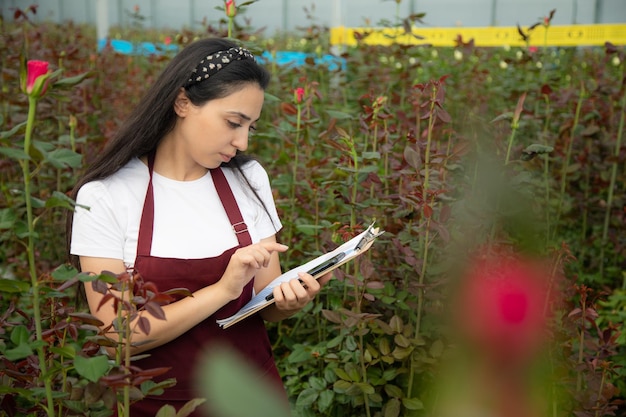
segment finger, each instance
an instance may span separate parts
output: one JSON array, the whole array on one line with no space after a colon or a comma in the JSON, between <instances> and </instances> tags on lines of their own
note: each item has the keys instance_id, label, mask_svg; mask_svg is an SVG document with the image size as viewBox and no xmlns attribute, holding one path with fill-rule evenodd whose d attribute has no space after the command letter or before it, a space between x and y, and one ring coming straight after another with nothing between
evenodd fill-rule
<instances>
[{"instance_id":1,"label":"finger","mask_svg":"<svg viewBox=\"0 0 626 417\"><path fill-rule=\"evenodd\" d=\"M269 242L263 241L259 243L259 245L269 252L284 252L290 248L286 245L276 242Z\"/></svg>"},{"instance_id":2,"label":"finger","mask_svg":"<svg viewBox=\"0 0 626 417\"><path fill-rule=\"evenodd\" d=\"M320 284L320 288L321 287L327 284L333 277L333 272L331 271L318 278L317 281Z\"/></svg>"},{"instance_id":3,"label":"finger","mask_svg":"<svg viewBox=\"0 0 626 417\"><path fill-rule=\"evenodd\" d=\"M302 272L298 273L299 280L306 289L309 294L316 294L319 292L320 286L319 282L315 278L309 274Z\"/></svg>"}]
</instances>

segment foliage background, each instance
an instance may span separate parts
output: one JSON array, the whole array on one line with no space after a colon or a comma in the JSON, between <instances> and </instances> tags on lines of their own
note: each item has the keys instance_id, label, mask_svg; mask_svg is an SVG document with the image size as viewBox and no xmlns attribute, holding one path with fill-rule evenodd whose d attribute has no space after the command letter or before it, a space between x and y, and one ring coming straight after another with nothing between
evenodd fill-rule
<instances>
[{"instance_id":1,"label":"foliage background","mask_svg":"<svg viewBox=\"0 0 626 417\"><path fill-rule=\"evenodd\" d=\"M476 48L470 40L459 39L455 49L394 44L388 47L360 45L341 54L345 67L331 69L314 61L328 49L327 30L312 23L299 33L267 38L238 24L234 36L255 52L299 51L311 54L303 66L267 65L274 75L258 131L251 140L250 151L261 160L272 178L277 205L285 226L278 238L292 248L282 261L284 270L336 246L375 219L386 233L366 256L340 270L311 307L291 319L270 327L278 362L297 415L428 415L437 405L439 379L455 347L455 337L446 319L461 268L478 247L495 247L507 254L517 251L541 257L549 266L557 297L545 362L540 371L550 415L613 415L622 411L626 355L623 331L626 303L626 276L624 272L624 211L625 168L622 142L626 107L624 48L608 44L603 48L546 48L538 40L524 48ZM125 56L108 49L97 53L94 28L75 25L31 24L25 12L13 22L1 22L2 87L0 99L1 146L6 149L18 146L24 135L18 126L26 119L27 100L19 89L19 60L24 57L49 61L68 76L91 72L91 76L73 88L47 95L40 103L37 124L35 198L45 202L56 191L67 194L82 169L99 151L167 61L169 54ZM0 270L4 279L20 282L27 272L20 170L11 157L0 161ZM37 262L41 280L48 285L46 325L51 329L70 317L61 314L73 305L72 292L59 293L54 271L65 261L65 210L37 205ZM4 386L34 390L39 384L36 371L6 354L26 342L15 334L32 325L27 287L2 283L2 374ZM227 36L226 22L207 26L199 33L183 29L166 33L143 29L140 11L135 9L135 26L119 30L120 36L133 41L171 41L181 48L198 36ZM95 331L85 320L72 336L76 351L92 357ZM67 394L69 386L83 389L102 384L70 369L56 389ZM60 394L59 401L76 412L106 415L102 396L81 407ZM72 148L83 160L52 164L51 151ZM46 339L50 347L67 339L58 326ZM4 406L17 393L7 387L2 393ZM304 88L304 101L295 100L294 89ZM62 362L57 351L51 349L51 360ZM29 402L38 403L38 395L28 395Z\"/></svg>"}]
</instances>

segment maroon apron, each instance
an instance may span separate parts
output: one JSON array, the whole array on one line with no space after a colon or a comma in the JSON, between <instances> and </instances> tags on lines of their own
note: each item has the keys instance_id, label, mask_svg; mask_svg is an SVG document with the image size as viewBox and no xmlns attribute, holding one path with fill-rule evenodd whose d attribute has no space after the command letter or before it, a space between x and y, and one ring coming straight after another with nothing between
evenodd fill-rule
<instances>
[{"instance_id":1,"label":"maroon apron","mask_svg":"<svg viewBox=\"0 0 626 417\"><path fill-rule=\"evenodd\" d=\"M147 352L150 356L132 363L144 370L161 367L172 367L169 372L156 379L176 378L176 385L158 396L147 397L131 406L131 417L154 416L163 405L170 404L178 410L188 401L194 398L206 398L207 387L203 387L202 392L197 387L197 373L200 362L212 346L225 344L246 359L266 377L278 386L285 396L283 383L275 365L267 332L262 318L256 314L224 330L216 324L216 319L226 318L234 314L252 298L254 278L245 287L241 296L219 309L216 313L177 338ZM211 170L213 182L239 241L239 246L230 249L216 257L201 259L188 259L166 258L150 256L153 231L154 201L152 179L154 155L150 155L148 162L150 177L139 230L137 256L134 267L144 280L155 283L159 291L175 288L185 288L192 292L213 284L220 280L235 249L252 244L251 239L233 194L221 168ZM208 417L205 411L198 407L192 417Z\"/></svg>"}]
</instances>

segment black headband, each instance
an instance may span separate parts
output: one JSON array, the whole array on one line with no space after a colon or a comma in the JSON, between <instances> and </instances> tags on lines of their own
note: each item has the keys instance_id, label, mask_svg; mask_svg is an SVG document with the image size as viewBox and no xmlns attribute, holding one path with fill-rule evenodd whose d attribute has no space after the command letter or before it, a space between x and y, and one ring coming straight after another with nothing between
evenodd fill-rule
<instances>
[{"instance_id":1,"label":"black headband","mask_svg":"<svg viewBox=\"0 0 626 417\"><path fill-rule=\"evenodd\" d=\"M216 73L227 65L233 61L239 60L250 59L255 60L254 55L247 50L241 47L233 47L225 51L219 51L211 54L204 58L193 71L186 84L187 87L205 80Z\"/></svg>"}]
</instances>

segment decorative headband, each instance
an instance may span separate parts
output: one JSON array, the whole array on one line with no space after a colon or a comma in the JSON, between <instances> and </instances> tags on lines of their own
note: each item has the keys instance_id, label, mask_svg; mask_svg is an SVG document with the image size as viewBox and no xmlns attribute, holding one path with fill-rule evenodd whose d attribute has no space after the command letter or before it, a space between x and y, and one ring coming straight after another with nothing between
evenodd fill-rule
<instances>
[{"instance_id":1,"label":"decorative headband","mask_svg":"<svg viewBox=\"0 0 626 417\"><path fill-rule=\"evenodd\" d=\"M211 54L204 58L193 71L186 85L187 87L207 79L211 76L215 74L220 70L233 61L239 60L250 59L255 60L254 55L244 48L240 47L233 47L225 51L219 51Z\"/></svg>"}]
</instances>

